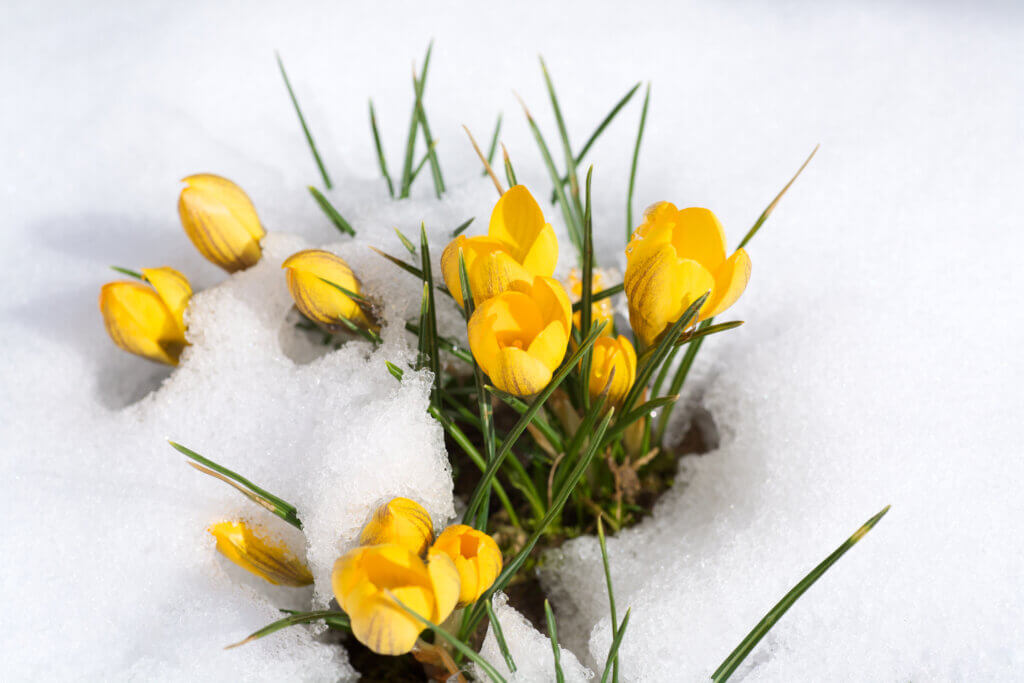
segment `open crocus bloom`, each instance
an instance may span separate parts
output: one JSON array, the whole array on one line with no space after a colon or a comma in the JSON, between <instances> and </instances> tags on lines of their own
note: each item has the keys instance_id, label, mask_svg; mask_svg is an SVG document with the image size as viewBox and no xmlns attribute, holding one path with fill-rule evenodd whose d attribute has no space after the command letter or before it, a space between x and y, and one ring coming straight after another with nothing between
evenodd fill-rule
<instances>
[{"instance_id":1,"label":"open crocus bloom","mask_svg":"<svg viewBox=\"0 0 1024 683\"><path fill-rule=\"evenodd\" d=\"M528 287L502 293L486 301L475 310L468 323L468 339L473 356L498 389L522 397L533 396L551 380L552 374L562 362L571 335L571 305L564 289L559 282L549 277L535 277Z\"/></svg>"},{"instance_id":2,"label":"open crocus bloom","mask_svg":"<svg viewBox=\"0 0 1024 683\"><path fill-rule=\"evenodd\" d=\"M217 539L217 550L235 564L273 584L299 587L313 584L313 578L307 567L282 543L276 543L267 538L267 532L260 527L252 527L240 521L226 521L210 526L207 531Z\"/></svg>"},{"instance_id":3,"label":"open crocus bloom","mask_svg":"<svg viewBox=\"0 0 1024 683\"><path fill-rule=\"evenodd\" d=\"M113 341L122 349L145 358L170 365L177 365L181 353L187 344L183 316L192 293L189 283L181 273L170 267L142 269L143 276L150 286L139 282L120 281L105 284L100 291L99 305L107 331Z\"/></svg>"},{"instance_id":4,"label":"open crocus bloom","mask_svg":"<svg viewBox=\"0 0 1024 683\"><path fill-rule=\"evenodd\" d=\"M616 338L603 336L597 339L593 347L588 390L591 398L595 398L607 390L607 404L615 406L620 405L632 387L636 377L637 357L633 346L626 337L620 336Z\"/></svg>"},{"instance_id":5,"label":"open crocus bloom","mask_svg":"<svg viewBox=\"0 0 1024 683\"><path fill-rule=\"evenodd\" d=\"M645 211L644 222L634 232L626 249L627 267L624 279L624 288L628 300L631 325L643 347L651 346L664 330L680 318L685 309L706 292L712 292L703 305L695 322L715 316L730 307L743 292L749 279L751 267L749 256L742 248L726 258L724 230L714 214L705 208L690 208L679 210L670 202L660 202Z\"/></svg>"},{"instance_id":6,"label":"open crocus bloom","mask_svg":"<svg viewBox=\"0 0 1024 683\"><path fill-rule=\"evenodd\" d=\"M196 174L182 179L187 185L181 192L178 205L180 218L186 234L204 257L229 272L241 270L255 264L261 257L260 241L265 233L252 202L240 187L228 179L212 174Z\"/></svg>"},{"instance_id":7,"label":"open crocus bloom","mask_svg":"<svg viewBox=\"0 0 1024 683\"><path fill-rule=\"evenodd\" d=\"M379 507L362 531L359 541L361 545L395 544L400 545L420 556L433 541L434 535L432 521L427 511L418 503L407 498L398 497Z\"/></svg>"},{"instance_id":8,"label":"open crocus bloom","mask_svg":"<svg viewBox=\"0 0 1024 683\"><path fill-rule=\"evenodd\" d=\"M332 587L339 605L349 616L353 634L359 641L378 654L397 655L409 652L425 626L408 612L405 608L436 624L443 622L454 608L459 596L459 574L452 560L443 552L431 550L426 562L407 548L393 544L358 547L337 560L332 571Z\"/></svg>"},{"instance_id":9,"label":"open crocus bloom","mask_svg":"<svg viewBox=\"0 0 1024 683\"><path fill-rule=\"evenodd\" d=\"M372 325L357 302L333 285L337 285L357 295L361 295L360 284L346 262L334 254L323 250L309 249L295 253L283 262L282 266L286 271L288 287L297 308L308 318L331 329L344 329L339 324L340 319L345 318L366 329Z\"/></svg>"},{"instance_id":10,"label":"open crocus bloom","mask_svg":"<svg viewBox=\"0 0 1024 683\"><path fill-rule=\"evenodd\" d=\"M503 563L501 551L492 537L485 533L463 524L448 526L439 536L434 544L433 548L446 554L454 561L460 580L460 590L458 607L463 607L476 601L494 582L501 571Z\"/></svg>"},{"instance_id":11,"label":"open crocus bloom","mask_svg":"<svg viewBox=\"0 0 1024 683\"><path fill-rule=\"evenodd\" d=\"M558 256L558 244L552 227L545 220L541 208L525 186L516 185L504 193L492 211L487 236L467 237L460 235L447 246L441 257L442 272L447 286L459 305L463 306L458 255L462 249L470 290L476 305L502 292L531 283L534 276L550 277L554 272Z\"/></svg>"}]
</instances>

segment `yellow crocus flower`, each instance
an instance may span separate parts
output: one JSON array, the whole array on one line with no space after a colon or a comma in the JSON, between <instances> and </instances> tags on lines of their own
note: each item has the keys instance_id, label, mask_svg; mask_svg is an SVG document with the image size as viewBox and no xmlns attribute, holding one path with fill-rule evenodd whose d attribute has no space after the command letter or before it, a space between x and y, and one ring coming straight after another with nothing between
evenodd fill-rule
<instances>
[{"instance_id":1,"label":"yellow crocus flower","mask_svg":"<svg viewBox=\"0 0 1024 683\"><path fill-rule=\"evenodd\" d=\"M282 543L275 543L269 539L266 530L258 526L251 526L239 521L225 521L208 527L208 532L215 537L217 550L233 563L253 574L260 577L273 584L297 587L312 585L313 577L308 568Z\"/></svg>"},{"instance_id":2,"label":"yellow crocus flower","mask_svg":"<svg viewBox=\"0 0 1024 683\"><path fill-rule=\"evenodd\" d=\"M501 571L503 564L502 554L497 544L491 536L467 525L457 524L448 527L439 535L433 547L449 556L454 562L460 578L460 592L457 607L464 607L476 601L485 591L491 587Z\"/></svg>"},{"instance_id":3,"label":"yellow crocus flower","mask_svg":"<svg viewBox=\"0 0 1024 683\"><path fill-rule=\"evenodd\" d=\"M607 324L602 335L611 335L614 313L610 298L604 298L592 304L591 309L591 324L596 325L603 322ZM568 289L571 302L575 305L582 298L582 279L579 269L572 268L568 278ZM604 289L603 275L596 269L592 273L592 292L596 294ZM574 312L573 322L577 329L581 329L581 312Z\"/></svg>"},{"instance_id":4,"label":"yellow crocus flower","mask_svg":"<svg viewBox=\"0 0 1024 683\"><path fill-rule=\"evenodd\" d=\"M407 548L394 544L384 544L356 548L337 560L332 571L332 588L339 605L349 616L353 634L359 641L378 654L397 655L409 652L414 646L419 635L426 627L407 611L396 600L425 619L437 624L442 623L453 610L459 596L459 574L453 561L443 552L430 550L426 562Z\"/></svg>"},{"instance_id":5,"label":"yellow crocus flower","mask_svg":"<svg viewBox=\"0 0 1024 683\"><path fill-rule=\"evenodd\" d=\"M517 286L517 291L507 291L487 300L475 310L468 323L468 339L473 356L497 388L520 397L527 397L537 393L551 380L552 374L562 362L571 334L571 305L563 287L558 281L548 277L535 277L529 287Z\"/></svg>"},{"instance_id":6,"label":"yellow crocus flower","mask_svg":"<svg viewBox=\"0 0 1024 683\"><path fill-rule=\"evenodd\" d=\"M332 329L345 329L339 325L339 319L343 317L364 328L373 327L358 303L346 294L324 280L342 287L357 295L361 295L360 284L346 262L334 254L322 250L310 249L297 252L283 262L289 289L296 306L305 316L318 323Z\"/></svg>"},{"instance_id":7,"label":"yellow crocus flower","mask_svg":"<svg viewBox=\"0 0 1024 683\"><path fill-rule=\"evenodd\" d=\"M176 366L182 351L187 345L183 315L192 293L189 283L181 273L169 267L142 269L143 276L150 286L139 282L119 281L102 285L98 303L108 333L117 346L129 352L154 361Z\"/></svg>"},{"instance_id":8,"label":"yellow crocus flower","mask_svg":"<svg viewBox=\"0 0 1024 683\"><path fill-rule=\"evenodd\" d=\"M433 541L434 533L432 521L428 512L418 503L407 498L398 497L379 507L362 531L359 540L360 545L398 544L420 556Z\"/></svg>"},{"instance_id":9,"label":"yellow crocus flower","mask_svg":"<svg viewBox=\"0 0 1024 683\"><path fill-rule=\"evenodd\" d=\"M182 179L188 185L181 191L178 207L183 228L190 239L203 256L230 273L247 268L258 262L261 256L260 241L266 234L250 199L242 189L230 180L213 174L195 174Z\"/></svg>"},{"instance_id":10,"label":"yellow crocus flower","mask_svg":"<svg viewBox=\"0 0 1024 683\"><path fill-rule=\"evenodd\" d=\"M634 232L626 249L627 263L624 286L628 301L631 325L642 347L650 347L664 330L680 318L685 309L706 292L712 292L703 305L695 322L718 315L732 305L743 292L749 279L751 267L750 259L744 249L738 249L727 260L724 231L716 216L706 208L690 208L679 210L670 202L660 202L645 211L644 222Z\"/></svg>"},{"instance_id":11,"label":"yellow crocus flower","mask_svg":"<svg viewBox=\"0 0 1024 683\"><path fill-rule=\"evenodd\" d=\"M593 347L588 390L591 397L595 398L607 390L607 404L616 406L620 405L634 384L637 368L637 357L633 346L625 336L614 337L599 337Z\"/></svg>"},{"instance_id":12,"label":"yellow crocus flower","mask_svg":"<svg viewBox=\"0 0 1024 683\"><path fill-rule=\"evenodd\" d=\"M554 272L558 257L558 244L553 228L546 221L539 205L525 186L516 185L504 193L492 211L487 236L466 237L461 234L447 246L441 257L441 268L446 285L460 306L463 306L459 266L458 250L462 250L470 289L476 306L488 299L515 286L529 286L534 276L550 277Z\"/></svg>"}]
</instances>

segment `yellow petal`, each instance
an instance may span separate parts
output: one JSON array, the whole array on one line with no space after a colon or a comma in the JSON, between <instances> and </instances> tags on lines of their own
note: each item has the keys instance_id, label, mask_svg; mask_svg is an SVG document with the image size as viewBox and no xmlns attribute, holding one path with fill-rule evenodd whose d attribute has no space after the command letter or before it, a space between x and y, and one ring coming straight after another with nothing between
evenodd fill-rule
<instances>
[{"instance_id":1,"label":"yellow petal","mask_svg":"<svg viewBox=\"0 0 1024 683\"><path fill-rule=\"evenodd\" d=\"M497 367L488 374L495 386L502 391L524 398L533 396L541 391L552 378L552 370L541 361L520 348L503 348L497 359Z\"/></svg>"},{"instance_id":2,"label":"yellow petal","mask_svg":"<svg viewBox=\"0 0 1024 683\"><path fill-rule=\"evenodd\" d=\"M339 604L350 617L353 633L362 643L379 654L396 655L408 652L413 646L424 626L394 601L395 597L407 607L427 619L438 613L434 577L418 555L399 545L385 544L358 548L348 553L336 562L332 572L332 587ZM437 567L439 585L443 582L441 575L443 567ZM444 595L445 604L451 599ZM449 585L443 590L451 591Z\"/></svg>"},{"instance_id":3,"label":"yellow petal","mask_svg":"<svg viewBox=\"0 0 1024 683\"><path fill-rule=\"evenodd\" d=\"M644 261L629 263L624 279L624 286L629 305L630 323L643 347L649 347L668 326L675 322L690 304L706 292L714 288L714 278L704 267L695 261L679 259L672 245L664 245Z\"/></svg>"},{"instance_id":4,"label":"yellow petal","mask_svg":"<svg viewBox=\"0 0 1024 683\"><path fill-rule=\"evenodd\" d=\"M608 402L612 405L620 405L635 381L637 360L634 348L627 338L620 336L618 338L602 337L594 344L588 390L591 397L595 398L608 389Z\"/></svg>"},{"instance_id":5,"label":"yellow petal","mask_svg":"<svg viewBox=\"0 0 1024 683\"><path fill-rule=\"evenodd\" d=\"M399 497L392 500L378 508L361 533L359 541L361 545L396 544L402 546L420 556L433 541L433 526L429 513L420 505L411 499Z\"/></svg>"},{"instance_id":6,"label":"yellow petal","mask_svg":"<svg viewBox=\"0 0 1024 683\"><path fill-rule=\"evenodd\" d=\"M358 304L330 282L359 295L361 291L359 283L346 262L339 257L327 251L311 249L297 252L283 262L282 266L286 271L288 287L297 308L307 317L326 326L338 326L340 318L345 318L363 327L371 327L370 322Z\"/></svg>"},{"instance_id":7,"label":"yellow petal","mask_svg":"<svg viewBox=\"0 0 1024 683\"><path fill-rule=\"evenodd\" d=\"M445 553L432 548L428 555L428 569L434 593L435 603L435 610L430 619L438 624L446 620L458 603L460 595L460 575L451 557Z\"/></svg>"},{"instance_id":8,"label":"yellow petal","mask_svg":"<svg viewBox=\"0 0 1024 683\"><path fill-rule=\"evenodd\" d=\"M521 349L527 347L545 326L537 306L528 295L518 292L506 292L486 301L475 310L468 323L468 336L471 349L476 360L489 375L497 369L501 352L505 346L514 346Z\"/></svg>"},{"instance_id":9,"label":"yellow petal","mask_svg":"<svg viewBox=\"0 0 1024 683\"><path fill-rule=\"evenodd\" d=\"M192 290L188 280L178 271L167 266L158 268L143 268L142 273L145 278L152 286L175 318L183 333L185 329L183 316L192 294Z\"/></svg>"},{"instance_id":10,"label":"yellow petal","mask_svg":"<svg viewBox=\"0 0 1024 683\"><path fill-rule=\"evenodd\" d=\"M533 276L507 252L503 244L488 237L467 237L460 235L448 245L442 254L441 261L442 272L446 285L459 305L463 306L461 287L458 266L458 252L462 250L470 291L477 306L493 296L512 289L514 284L523 282L529 283Z\"/></svg>"},{"instance_id":11,"label":"yellow petal","mask_svg":"<svg viewBox=\"0 0 1024 683\"><path fill-rule=\"evenodd\" d=\"M594 325L602 323L607 323L601 335L613 335L613 325L614 313L610 298L603 298L591 305L591 323ZM576 304L582 298L582 279L578 269L574 268L570 271L568 282L568 291L571 303ZM592 292L596 294L604 289L602 273L595 269L592 275ZM582 317L581 312L574 312L573 317L573 324L579 329L582 325Z\"/></svg>"},{"instance_id":12,"label":"yellow petal","mask_svg":"<svg viewBox=\"0 0 1024 683\"><path fill-rule=\"evenodd\" d=\"M307 567L282 543L275 543L266 538L266 531L260 527L251 527L242 522L234 521L226 521L211 526L207 530L216 538L218 551L235 564L273 584L298 587L313 584L313 578Z\"/></svg>"},{"instance_id":13,"label":"yellow petal","mask_svg":"<svg viewBox=\"0 0 1024 683\"><path fill-rule=\"evenodd\" d=\"M702 308L701 319L715 316L725 311L739 298L745 289L751 275L751 262L745 250L741 248L732 255L715 274L715 292L706 305Z\"/></svg>"},{"instance_id":14,"label":"yellow petal","mask_svg":"<svg viewBox=\"0 0 1024 683\"><path fill-rule=\"evenodd\" d=\"M255 264L261 256L260 240L265 234L251 201L242 189L229 180L212 174L197 174L182 179L187 185L181 192L178 205L181 221L186 233L203 256L229 272L234 272Z\"/></svg>"},{"instance_id":15,"label":"yellow petal","mask_svg":"<svg viewBox=\"0 0 1024 683\"><path fill-rule=\"evenodd\" d=\"M458 606L463 607L477 600L485 591L491 587L502 569L503 561L499 547L492 537L467 525L457 524L445 529L435 543L433 550L441 552L452 558L459 573L461 585Z\"/></svg>"},{"instance_id":16,"label":"yellow petal","mask_svg":"<svg viewBox=\"0 0 1024 683\"><path fill-rule=\"evenodd\" d=\"M360 642L377 654L392 656L405 654L412 650L420 634L426 627L395 602L391 596L383 592L361 603L358 610L348 613L353 634ZM407 607L427 619L433 606L429 599L427 590L419 587L404 587L391 590L391 594Z\"/></svg>"},{"instance_id":17,"label":"yellow petal","mask_svg":"<svg viewBox=\"0 0 1024 683\"><path fill-rule=\"evenodd\" d=\"M538 307L545 323L558 322L565 330L566 336L571 332L571 326L572 306L565 290L561 283L551 277L535 277L531 285L530 295Z\"/></svg>"},{"instance_id":18,"label":"yellow petal","mask_svg":"<svg viewBox=\"0 0 1024 683\"><path fill-rule=\"evenodd\" d=\"M713 212L704 208L687 208L678 212L673 232L672 241L680 257L696 261L713 273L725 262L725 235L721 224Z\"/></svg>"},{"instance_id":19,"label":"yellow petal","mask_svg":"<svg viewBox=\"0 0 1024 683\"><path fill-rule=\"evenodd\" d=\"M494 207L490 220L488 232L489 237L502 243L512 257L534 275L551 276L557 263L558 246L552 227L545 222L542 210L527 188L517 184L505 192Z\"/></svg>"},{"instance_id":20,"label":"yellow petal","mask_svg":"<svg viewBox=\"0 0 1024 683\"><path fill-rule=\"evenodd\" d=\"M137 355L170 365L177 365L179 357L186 344L183 332L176 318L155 290L143 284L134 282L113 282L102 286L99 298L99 305L108 334L120 348Z\"/></svg>"}]
</instances>

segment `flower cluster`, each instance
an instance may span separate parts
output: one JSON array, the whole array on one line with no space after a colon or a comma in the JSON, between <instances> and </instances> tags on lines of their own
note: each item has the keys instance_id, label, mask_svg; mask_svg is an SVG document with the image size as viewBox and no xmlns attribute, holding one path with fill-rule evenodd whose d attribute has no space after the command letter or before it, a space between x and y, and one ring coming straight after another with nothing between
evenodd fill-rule
<instances>
[{"instance_id":1,"label":"flower cluster","mask_svg":"<svg viewBox=\"0 0 1024 683\"><path fill-rule=\"evenodd\" d=\"M378 508L360 536L361 545L337 560L332 571L332 587L339 606L348 614L354 636L376 653L389 655L404 654L412 649L425 626L410 611L436 624L444 622L456 607L464 607L476 601L494 582L502 568L502 555L494 539L486 534L462 524L449 526L435 539L430 515L417 502L404 498L396 498Z\"/></svg>"}]
</instances>

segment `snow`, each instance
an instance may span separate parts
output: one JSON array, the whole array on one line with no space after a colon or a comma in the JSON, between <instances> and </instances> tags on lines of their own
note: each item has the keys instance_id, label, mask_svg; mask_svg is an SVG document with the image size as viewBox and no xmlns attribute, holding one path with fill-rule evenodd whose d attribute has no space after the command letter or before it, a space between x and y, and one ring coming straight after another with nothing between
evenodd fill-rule
<instances>
[{"instance_id":1,"label":"snow","mask_svg":"<svg viewBox=\"0 0 1024 683\"><path fill-rule=\"evenodd\" d=\"M420 499L441 526L454 512L440 429L425 417L427 378L412 373L399 385L382 365L412 358L400 320L418 308L417 283L367 250L369 243L401 255L393 225L413 237L425 220L436 260L451 228L476 215L471 234L483 231L494 196L459 126L487 140L498 111L519 178L543 197L550 187L512 90L523 96L553 145L557 140L535 56L544 53L577 146L636 79L652 80L651 108L638 175L637 210L660 199L714 209L734 244L817 142L822 149L750 247L754 273L747 293L728 315L747 324L705 344L684 400L711 413L720 448L682 461L677 483L647 521L608 540L620 614L633 608L621 655L623 680L694 680L707 676L777 599L872 514L891 502L891 513L785 615L740 672L748 680L1005 680L1024 667L1024 554L1016 483L1024 479L1016 432L1024 375L1017 258L1022 246L1022 10L998 3L732 3L568 3L557 16L543 3L392 8L374 3L204 5L25 3L7 5L0 33L4 223L0 244L5 300L0 310L0 415L3 580L2 671L10 679L334 680L354 677L344 653L297 627L231 651L220 649L279 616L276 608L321 605L324 594L269 588L220 559L204 527L222 518L259 513L234 491L188 468L164 440L174 438L295 502L306 525L306 555L321 587L335 555L351 545L372 507L393 494ZM177 267L201 290L188 314L194 345L174 374L118 351L107 339L94 301L111 265ZM386 344L376 353L360 341L324 355L290 328L281 259L307 245L326 246L345 257L384 306ZM232 178L250 193L268 231L265 262L229 279L193 251L176 220L177 179L204 170ZM542 575L558 617L561 642L587 667L600 673L611 635L596 542L581 538L546 558ZM425 177L408 202L390 202L378 177L365 100L373 96L392 173L397 170L410 110L409 65L436 39L426 101L450 193L438 203ZM640 101L634 101L594 148L595 221L601 265L623 268L624 194ZM360 233L356 241L340 239L304 189L319 180L272 58L279 48L337 188L329 197ZM549 656L549 644L506 607L500 613L512 649ZM256 516L303 550L301 539L277 519ZM456 330L456 313L446 309L443 327ZM573 264L565 241L560 275Z\"/></svg>"}]
</instances>

